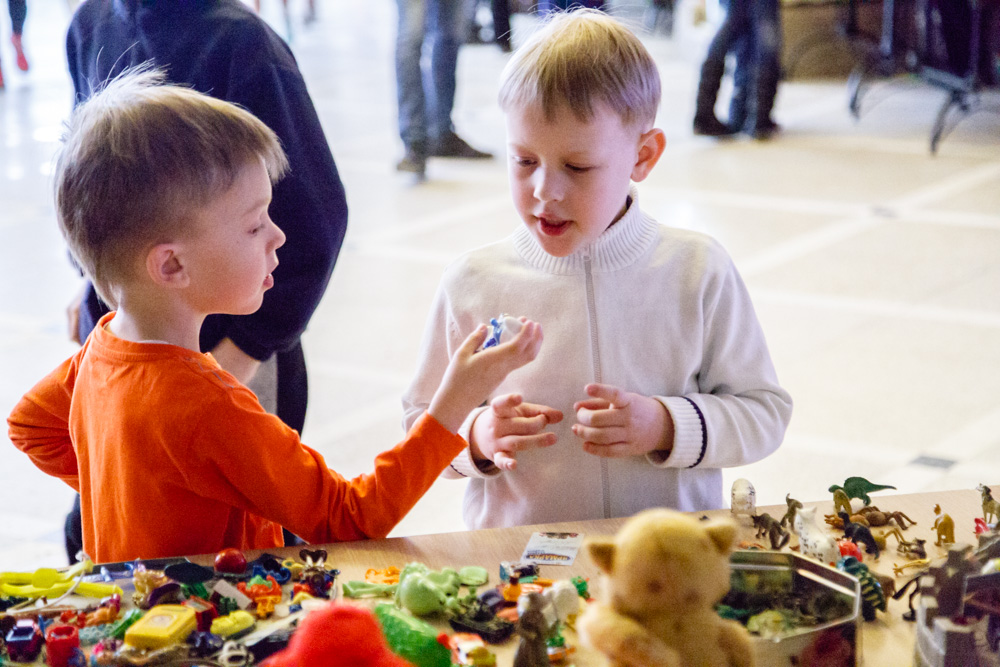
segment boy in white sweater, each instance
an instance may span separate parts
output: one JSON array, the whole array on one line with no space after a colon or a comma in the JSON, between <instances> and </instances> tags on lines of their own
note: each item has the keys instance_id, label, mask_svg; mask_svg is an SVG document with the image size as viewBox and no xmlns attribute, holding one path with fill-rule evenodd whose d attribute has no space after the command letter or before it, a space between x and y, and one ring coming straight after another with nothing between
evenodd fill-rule
<instances>
[{"instance_id":1,"label":"boy in white sweater","mask_svg":"<svg viewBox=\"0 0 1000 667\"><path fill-rule=\"evenodd\" d=\"M460 433L471 443L444 474L471 478L464 501L464 521L473 528L625 516L655 505L691 511L722 507L721 467L745 465L771 454L780 444L791 414L791 398L779 385L750 297L728 254L709 236L662 226L639 210L634 183L644 180L664 152L665 136L653 125L660 98L660 77L650 54L629 30L601 12L582 10L556 16L517 51L502 73L499 101L506 117L510 182L515 206L524 224L510 238L464 254L445 271L425 331L417 375L403 398L407 428L425 409L449 361L469 331L501 313L524 314L542 324L548 341L534 364L509 374L488 405L471 414Z\"/></svg>"}]
</instances>

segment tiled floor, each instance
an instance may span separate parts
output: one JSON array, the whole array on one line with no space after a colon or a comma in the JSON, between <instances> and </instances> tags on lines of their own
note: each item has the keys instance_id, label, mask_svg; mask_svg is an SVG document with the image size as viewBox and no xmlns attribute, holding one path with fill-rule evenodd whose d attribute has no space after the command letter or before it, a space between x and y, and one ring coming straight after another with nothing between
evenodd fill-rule
<instances>
[{"instance_id":1,"label":"tiled floor","mask_svg":"<svg viewBox=\"0 0 1000 667\"><path fill-rule=\"evenodd\" d=\"M761 503L781 502L787 492L803 500L823 498L829 485L855 474L911 492L1000 482L1000 130L1000 99L983 100L994 111L971 115L945 140L937 157L928 153L928 130L944 93L913 83L870 93L860 123L850 119L843 82L788 82L781 87L776 116L786 131L771 143L717 142L690 135L694 85L707 30L691 28L684 18L674 38L648 36L666 85L660 123L670 140L664 159L641 188L644 207L664 223L707 231L729 248L751 289L781 379L796 399L795 413L783 448L760 464L727 471L726 481L745 476L755 483ZM320 2L320 21L306 30L296 15L293 43L346 184L351 210L349 237L327 293L305 337L313 393L304 441L323 452L331 466L349 476L369 469L373 455L400 437L400 395L414 367L419 331L443 265L459 252L507 234L517 223L507 195L504 159L483 163L431 161L427 183L416 185L391 169L401 150L396 134L392 54L395 2L362 2ZM13 70L7 23L0 23L0 56L9 86L0 97L0 409L4 416L30 384L74 350L64 337L63 309L77 288L52 216L50 162L72 98L62 59L62 36L70 12L60 0L32 0L26 36L34 67L27 76ZM0 446L0 570L62 564L61 523L72 496L62 484L40 474L11 446ZM494 103L497 76L506 58L496 47L477 45L462 50L455 122L475 145L503 154L502 118ZM442 481L395 531L406 534L460 529L461 482ZM264 0L264 12L282 27L277 0ZM514 39L532 27L533 18L517 14Z\"/></svg>"}]
</instances>

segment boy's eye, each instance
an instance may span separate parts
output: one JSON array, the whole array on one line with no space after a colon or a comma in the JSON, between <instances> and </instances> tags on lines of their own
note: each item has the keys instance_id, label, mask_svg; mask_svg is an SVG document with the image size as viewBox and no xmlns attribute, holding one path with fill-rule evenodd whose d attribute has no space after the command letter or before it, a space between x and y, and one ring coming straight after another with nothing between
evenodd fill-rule
<instances>
[{"instance_id":1,"label":"boy's eye","mask_svg":"<svg viewBox=\"0 0 1000 667\"><path fill-rule=\"evenodd\" d=\"M514 157L513 160L517 166L524 167L529 167L534 165L534 160L527 158Z\"/></svg>"},{"instance_id":2,"label":"boy's eye","mask_svg":"<svg viewBox=\"0 0 1000 667\"><path fill-rule=\"evenodd\" d=\"M577 173L582 173L588 171L591 167L580 166L571 164L567 164L566 167L569 171Z\"/></svg>"}]
</instances>

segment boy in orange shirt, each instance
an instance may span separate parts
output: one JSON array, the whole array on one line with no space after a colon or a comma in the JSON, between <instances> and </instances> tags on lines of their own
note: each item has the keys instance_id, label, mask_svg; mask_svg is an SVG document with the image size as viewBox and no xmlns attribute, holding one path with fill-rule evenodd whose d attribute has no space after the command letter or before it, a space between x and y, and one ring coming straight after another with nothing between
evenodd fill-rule
<instances>
[{"instance_id":1,"label":"boy in orange shirt","mask_svg":"<svg viewBox=\"0 0 1000 667\"><path fill-rule=\"evenodd\" d=\"M104 317L81 349L27 393L8 418L10 440L40 468L80 491L84 549L97 563L213 552L223 548L266 549L282 545L281 525L312 543L386 536L466 444L456 433L469 412L482 403L509 372L533 360L541 345L541 329L530 321L511 342L473 354L487 334L481 326L457 352L429 408L398 446L376 457L375 471L349 481L327 468L321 456L301 443L296 432L263 410L253 393L199 349L199 331L204 318L211 313L247 314L259 308L285 236L267 216L272 184L286 171L286 160L274 133L245 110L185 88L163 85L160 72L144 71L119 77L74 112L57 166L56 201L61 230L73 254L104 300L117 310Z\"/></svg>"}]
</instances>

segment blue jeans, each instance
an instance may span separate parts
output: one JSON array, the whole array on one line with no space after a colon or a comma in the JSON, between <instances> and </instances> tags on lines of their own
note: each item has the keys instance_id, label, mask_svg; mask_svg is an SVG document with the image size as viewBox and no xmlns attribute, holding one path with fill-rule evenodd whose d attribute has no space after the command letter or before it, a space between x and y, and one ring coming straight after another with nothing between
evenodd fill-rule
<instances>
[{"instance_id":1,"label":"blue jeans","mask_svg":"<svg viewBox=\"0 0 1000 667\"><path fill-rule=\"evenodd\" d=\"M396 67L399 129L400 136L407 147L424 153L428 152L430 142L453 131L451 115L454 104L456 84L457 55L462 38L463 13L461 0L397 0L399 20L396 48ZM423 61L426 54L427 60L426 69Z\"/></svg>"},{"instance_id":2,"label":"blue jeans","mask_svg":"<svg viewBox=\"0 0 1000 667\"><path fill-rule=\"evenodd\" d=\"M730 109L729 125L734 128L752 131L769 120L781 73L780 59L782 44L779 0L730 0L726 16L711 43L701 69L696 116L702 116L713 112L720 83L724 72L726 54L732 52L736 57L736 67L734 73L734 91Z\"/></svg>"}]
</instances>

